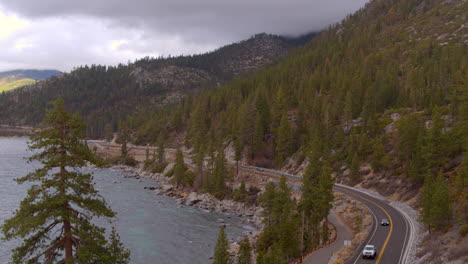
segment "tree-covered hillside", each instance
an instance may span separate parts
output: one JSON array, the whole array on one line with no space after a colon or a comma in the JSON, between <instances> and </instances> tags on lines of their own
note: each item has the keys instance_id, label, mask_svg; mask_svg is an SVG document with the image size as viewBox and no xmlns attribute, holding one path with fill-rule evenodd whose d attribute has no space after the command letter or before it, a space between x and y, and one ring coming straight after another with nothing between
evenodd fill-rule
<instances>
[{"instance_id":1,"label":"tree-covered hillside","mask_svg":"<svg viewBox=\"0 0 468 264\"><path fill-rule=\"evenodd\" d=\"M145 58L126 65L111 67L96 65L79 67L72 71L39 83L18 90L12 93L5 93L0 95L0 124L17 125L36 125L43 116L48 102L58 97L62 97L71 111L76 111L84 116L88 125L88 136L95 138L103 137L106 125L111 126L113 130L117 129L119 120L124 119L128 114L178 102L190 91L195 91L202 88L217 86L236 76L240 76L271 63L288 52L292 48L313 37L313 33L299 38L287 38L264 34L258 34L247 40L229 45L208 53L197 55L160 58Z\"/></svg>"},{"instance_id":2,"label":"tree-covered hillside","mask_svg":"<svg viewBox=\"0 0 468 264\"><path fill-rule=\"evenodd\" d=\"M221 87L190 97L168 110L135 115L127 119L137 143L154 143L159 135L168 138L186 131L185 144L192 148L197 160L202 161L204 157L212 157L218 150L230 145L236 150L236 160L245 155L250 163L262 166L281 167L294 155L298 164L305 159L331 165L336 173L342 168L349 168L349 173L341 180L353 184L361 182L359 169L363 163L371 163L373 171L385 175L394 175L413 190L423 187L429 195L421 195L420 205L423 209L423 221L433 229L444 230L453 220L452 214L444 215L449 210L457 210L457 220L467 224L466 206L466 175L459 161L466 150L467 120L467 49L466 18L468 2L460 0L445 1L439 0L374 0L342 22L322 32L305 46L296 50L276 64L242 79L237 79ZM201 176L204 164L199 161ZM432 198L431 193L437 193L437 198ZM391 114L398 118L392 119Z\"/></svg>"}]
</instances>

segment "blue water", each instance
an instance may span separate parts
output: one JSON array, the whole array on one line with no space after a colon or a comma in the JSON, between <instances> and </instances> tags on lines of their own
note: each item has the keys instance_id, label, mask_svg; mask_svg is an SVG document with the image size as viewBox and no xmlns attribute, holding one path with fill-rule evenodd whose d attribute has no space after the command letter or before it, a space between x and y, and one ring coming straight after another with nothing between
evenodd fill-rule
<instances>
[{"instance_id":1,"label":"blue water","mask_svg":"<svg viewBox=\"0 0 468 264\"><path fill-rule=\"evenodd\" d=\"M117 215L113 224L117 229L125 246L132 251L131 259L132 263L141 264L155 263L160 264L200 264L210 263L209 259L212 255L218 231L217 219L223 218L228 225L227 230L230 238L240 237L247 228L239 217L216 213L211 213L188 207L178 205L175 201L167 197L157 195L152 191L143 189L147 186L155 185L153 181L142 179L124 178L124 173L118 170L110 169L85 169L93 172L97 188ZM39 165L37 164L27 163L24 157L30 156L25 139L12 139L0 138L0 225L6 219L12 216L14 212L19 206L19 202L25 197L28 185L18 185L13 179L25 175ZM0 263L8 263L11 256L11 249L19 245L20 241L0 241ZM102 219L97 221L108 227L109 223Z\"/></svg>"}]
</instances>

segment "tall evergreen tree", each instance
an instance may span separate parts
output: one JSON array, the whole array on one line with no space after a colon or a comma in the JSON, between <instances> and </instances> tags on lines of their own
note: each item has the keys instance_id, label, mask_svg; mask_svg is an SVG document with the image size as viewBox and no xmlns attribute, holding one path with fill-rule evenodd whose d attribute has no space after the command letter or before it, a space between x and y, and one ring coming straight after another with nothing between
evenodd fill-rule
<instances>
[{"instance_id":1,"label":"tall evergreen tree","mask_svg":"<svg viewBox=\"0 0 468 264\"><path fill-rule=\"evenodd\" d=\"M264 129L263 124L261 119L260 114L257 113L255 121L254 131L254 135L252 147L251 151L252 155L252 158L255 153L257 153L262 152L263 148Z\"/></svg>"},{"instance_id":2,"label":"tall evergreen tree","mask_svg":"<svg viewBox=\"0 0 468 264\"><path fill-rule=\"evenodd\" d=\"M446 227L450 222L452 218L452 214L448 184L441 169L438 175L436 180L434 194L433 192L432 202L433 202L431 214L433 219L433 226L436 230L440 230Z\"/></svg>"},{"instance_id":3,"label":"tall evergreen tree","mask_svg":"<svg viewBox=\"0 0 468 264\"><path fill-rule=\"evenodd\" d=\"M358 154L356 153L355 153L351 163L350 170L350 180L355 184L358 182L360 177L359 172L360 165L359 160Z\"/></svg>"},{"instance_id":4,"label":"tall evergreen tree","mask_svg":"<svg viewBox=\"0 0 468 264\"><path fill-rule=\"evenodd\" d=\"M378 139L374 142L373 147L373 154L371 159L371 163L372 169L376 172L380 171L382 169L383 165L383 159L385 155L385 150L382 140Z\"/></svg>"},{"instance_id":5,"label":"tall evergreen tree","mask_svg":"<svg viewBox=\"0 0 468 264\"><path fill-rule=\"evenodd\" d=\"M236 173L238 176L239 170L239 162L242 158L242 153L244 145L243 144L243 140L241 134L240 129L236 129L234 141L235 156L236 166Z\"/></svg>"},{"instance_id":6,"label":"tall evergreen tree","mask_svg":"<svg viewBox=\"0 0 468 264\"><path fill-rule=\"evenodd\" d=\"M113 137L113 132L112 125L109 123L107 123L104 128L104 136L107 142L108 140L108 142L112 141Z\"/></svg>"},{"instance_id":7,"label":"tall evergreen tree","mask_svg":"<svg viewBox=\"0 0 468 264\"><path fill-rule=\"evenodd\" d=\"M278 131L278 137L276 141L276 150L275 148L276 160L278 164L280 164L284 162L286 158L290 153L291 149L291 127L289 122L287 113L283 113Z\"/></svg>"},{"instance_id":8,"label":"tall evergreen tree","mask_svg":"<svg viewBox=\"0 0 468 264\"><path fill-rule=\"evenodd\" d=\"M223 198L225 194L225 182L227 174L226 162L223 148L220 148L217 153L216 158L214 163L214 167L210 182L211 188L211 192L216 196L219 198Z\"/></svg>"},{"instance_id":9,"label":"tall evergreen tree","mask_svg":"<svg viewBox=\"0 0 468 264\"><path fill-rule=\"evenodd\" d=\"M178 186L184 183L184 175L186 171L186 166L185 166L183 154L180 148L178 148L176 154L176 158L174 168L174 172L172 178L173 182Z\"/></svg>"},{"instance_id":10,"label":"tall evergreen tree","mask_svg":"<svg viewBox=\"0 0 468 264\"><path fill-rule=\"evenodd\" d=\"M162 135L159 135L157 141L157 161L160 165L161 164L165 163L164 156L165 156L164 139Z\"/></svg>"},{"instance_id":11,"label":"tall evergreen tree","mask_svg":"<svg viewBox=\"0 0 468 264\"><path fill-rule=\"evenodd\" d=\"M44 166L16 180L20 184L28 182L33 183L26 197L12 218L5 221L2 230L6 240L22 237L23 241L20 246L13 250L12 263L129 263L129 253L118 240L118 236L113 230L110 243L106 242L104 229L94 225L91 221L93 217L115 217L114 213L94 188L92 175L80 172L79 168L85 166L87 161L91 161L89 150L80 142L84 137L83 131L85 127L78 115L73 115L66 112L63 100L59 99L53 103L53 108L49 110L38 131L33 135L29 144L30 150L38 150L28 160L39 162Z\"/></svg>"},{"instance_id":12,"label":"tall evergreen tree","mask_svg":"<svg viewBox=\"0 0 468 264\"><path fill-rule=\"evenodd\" d=\"M217 241L214 254L214 259L213 264L229 264L231 263L231 259L228 250L228 241L225 232L225 228L226 227L222 226L219 232Z\"/></svg>"},{"instance_id":13,"label":"tall evergreen tree","mask_svg":"<svg viewBox=\"0 0 468 264\"><path fill-rule=\"evenodd\" d=\"M150 161L150 151L149 144L147 144L145 152L145 163L151 162Z\"/></svg>"},{"instance_id":14,"label":"tall evergreen tree","mask_svg":"<svg viewBox=\"0 0 468 264\"><path fill-rule=\"evenodd\" d=\"M127 145L128 141L128 130L125 124L121 129L120 134L120 139L122 143L121 144L121 158L123 159L127 158L128 154L128 149Z\"/></svg>"},{"instance_id":15,"label":"tall evergreen tree","mask_svg":"<svg viewBox=\"0 0 468 264\"><path fill-rule=\"evenodd\" d=\"M434 174L436 174L447 159L446 146L446 138L443 132L444 126L444 122L441 118L440 110L436 107L433 111L432 116L432 124L428 132L427 139L427 143L424 149L424 153L426 158L426 163L430 171Z\"/></svg>"},{"instance_id":16,"label":"tall evergreen tree","mask_svg":"<svg viewBox=\"0 0 468 264\"><path fill-rule=\"evenodd\" d=\"M238 264L251 264L252 262L252 255L250 243L249 239L246 235L243 240L240 242L240 246L238 254L237 263Z\"/></svg>"},{"instance_id":17,"label":"tall evergreen tree","mask_svg":"<svg viewBox=\"0 0 468 264\"><path fill-rule=\"evenodd\" d=\"M433 177L430 173L426 173L424 183L423 189L422 189L420 197L420 205L421 209L420 216L420 220L428 226L430 233L432 230L434 220L433 211L433 194L435 190L435 186Z\"/></svg>"}]
</instances>

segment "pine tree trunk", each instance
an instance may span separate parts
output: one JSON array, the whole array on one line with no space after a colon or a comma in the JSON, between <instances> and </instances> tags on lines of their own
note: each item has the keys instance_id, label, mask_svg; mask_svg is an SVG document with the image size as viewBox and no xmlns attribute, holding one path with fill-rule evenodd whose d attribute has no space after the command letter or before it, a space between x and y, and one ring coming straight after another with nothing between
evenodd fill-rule
<instances>
[{"instance_id":1,"label":"pine tree trunk","mask_svg":"<svg viewBox=\"0 0 468 264\"><path fill-rule=\"evenodd\" d=\"M66 221L64 223L65 245L65 261L67 264L69 263L73 263L73 255L71 233L71 226L70 222Z\"/></svg>"},{"instance_id":2,"label":"pine tree trunk","mask_svg":"<svg viewBox=\"0 0 468 264\"><path fill-rule=\"evenodd\" d=\"M304 251L304 229L305 219L304 212L302 212L302 220L301 235L301 257Z\"/></svg>"}]
</instances>

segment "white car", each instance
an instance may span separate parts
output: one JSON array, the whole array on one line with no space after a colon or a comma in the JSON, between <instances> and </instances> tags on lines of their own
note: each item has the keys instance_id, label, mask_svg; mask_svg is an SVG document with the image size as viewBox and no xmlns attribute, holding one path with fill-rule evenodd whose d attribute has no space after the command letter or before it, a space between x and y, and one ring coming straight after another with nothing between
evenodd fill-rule
<instances>
[{"instance_id":1,"label":"white car","mask_svg":"<svg viewBox=\"0 0 468 264\"><path fill-rule=\"evenodd\" d=\"M365 259L367 258L374 259L377 255L376 247L373 245L366 245L363 250L362 253L362 258Z\"/></svg>"}]
</instances>

